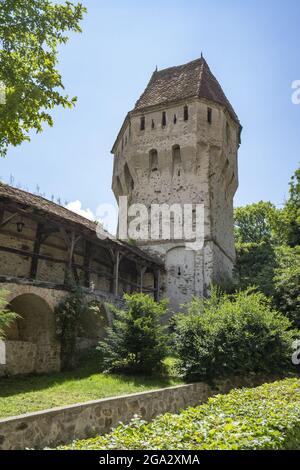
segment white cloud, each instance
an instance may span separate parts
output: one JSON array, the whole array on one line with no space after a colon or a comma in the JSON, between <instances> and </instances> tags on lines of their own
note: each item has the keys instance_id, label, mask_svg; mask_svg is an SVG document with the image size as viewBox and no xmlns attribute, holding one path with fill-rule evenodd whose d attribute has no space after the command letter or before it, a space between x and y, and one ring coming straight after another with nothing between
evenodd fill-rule
<instances>
[{"instance_id":1,"label":"white cloud","mask_svg":"<svg viewBox=\"0 0 300 470\"><path fill-rule=\"evenodd\" d=\"M92 221L95 221L96 218L92 211L88 208L89 209L84 209L83 210L81 201L78 200L68 203L65 207L68 209L79 215L80 215Z\"/></svg>"}]
</instances>

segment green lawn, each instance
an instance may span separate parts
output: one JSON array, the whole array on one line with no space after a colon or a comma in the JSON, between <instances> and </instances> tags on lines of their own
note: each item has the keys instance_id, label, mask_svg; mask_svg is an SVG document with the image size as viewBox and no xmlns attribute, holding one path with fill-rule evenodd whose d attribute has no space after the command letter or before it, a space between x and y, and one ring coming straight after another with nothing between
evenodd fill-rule
<instances>
[{"instance_id":1,"label":"green lawn","mask_svg":"<svg viewBox=\"0 0 300 470\"><path fill-rule=\"evenodd\" d=\"M61 373L54 373L46 375L3 378L0 379L0 418L76 403L113 396L138 392L180 384L180 380L175 377L144 377L104 374L99 372L98 360L91 359L74 371Z\"/></svg>"}]
</instances>

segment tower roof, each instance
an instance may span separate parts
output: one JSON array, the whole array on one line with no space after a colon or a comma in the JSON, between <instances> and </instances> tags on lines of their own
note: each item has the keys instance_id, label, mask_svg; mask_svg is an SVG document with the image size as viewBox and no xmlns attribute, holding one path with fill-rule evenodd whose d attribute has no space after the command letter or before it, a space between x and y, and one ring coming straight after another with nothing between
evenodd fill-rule
<instances>
[{"instance_id":1,"label":"tower roof","mask_svg":"<svg viewBox=\"0 0 300 470\"><path fill-rule=\"evenodd\" d=\"M141 110L147 107L176 101L194 97L202 98L224 105L232 118L240 125L239 120L233 108L224 93L219 83L212 73L205 59L202 57L186 64L163 69L159 71L155 70L145 90L136 103L134 110Z\"/></svg>"}]
</instances>

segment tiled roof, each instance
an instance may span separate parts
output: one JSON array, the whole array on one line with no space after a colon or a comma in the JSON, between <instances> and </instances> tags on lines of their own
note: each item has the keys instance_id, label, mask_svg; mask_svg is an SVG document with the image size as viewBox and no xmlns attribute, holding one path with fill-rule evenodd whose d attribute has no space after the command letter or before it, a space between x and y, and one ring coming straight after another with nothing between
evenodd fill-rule
<instances>
[{"instance_id":1,"label":"tiled roof","mask_svg":"<svg viewBox=\"0 0 300 470\"><path fill-rule=\"evenodd\" d=\"M226 107L233 119L239 124L238 118L230 103L226 97L219 83L212 73L205 59L202 57L193 61L183 65L168 68L154 72L145 90L135 105L135 110L141 110L147 107L176 101L193 97L203 98L220 104Z\"/></svg>"},{"instance_id":2,"label":"tiled roof","mask_svg":"<svg viewBox=\"0 0 300 470\"><path fill-rule=\"evenodd\" d=\"M74 224L78 226L75 228L79 231L82 230L86 230L95 238L95 242L98 238L96 233L97 223L77 214L60 205L46 199L42 197L20 189L15 188L9 185L0 182L0 202L12 202L22 206L23 209L30 208L34 210L39 215L45 217L45 222L52 219L57 222L61 221L69 223L74 228ZM126 250L131 252L137 256L148 260L156 264L162 264L160 260L153 256L147 254L137 247L129 245L127 243L117 239L103 228L101 230L101 240L107 241ZM99 226L98 228L98 236L99 234Z\"/></svg>"}]
</instances>

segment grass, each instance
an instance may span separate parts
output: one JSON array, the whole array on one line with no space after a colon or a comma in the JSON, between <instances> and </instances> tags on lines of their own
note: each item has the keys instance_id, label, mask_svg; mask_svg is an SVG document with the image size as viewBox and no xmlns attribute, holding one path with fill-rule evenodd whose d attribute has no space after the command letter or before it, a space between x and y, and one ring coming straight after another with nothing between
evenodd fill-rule
<instances>
[{"instance_id":1,"label":"grass","mask_svg":"<svg viewBox=\"0 0 300 470\"><path fill-rule=\"evenodd\" d=\"M296 378L291 378L253 388L236 389L225 395L218 395L209 399L207 403L194 408L188 408L177 415L168 413L160 416L148 423L136 417L128 425L122 424L108 434L89 439L75 441L71 444L59 448L62 449L85 450L217 450L245 450L300 449L300 380Z\"/></svg>"},{"instance_id":2,"label":"grass","mask_svg":"<svg viewBox=\"0 0 300 470\"><path fill-rule=\"evenodd\" d=\"M174 385L181 383L180 379L173 377L160 377L128 376L113 374L104 374L99 372L99 364L97 358L93 357L84 362L75 371L61 372L44 375L39 375L5 378L0 378L0 419L25 413L102 398L113 396L145 391L151 389L156 389ZM172 359L167 359L167 367L172 366Z\"/></svg>"}]
</instances>

